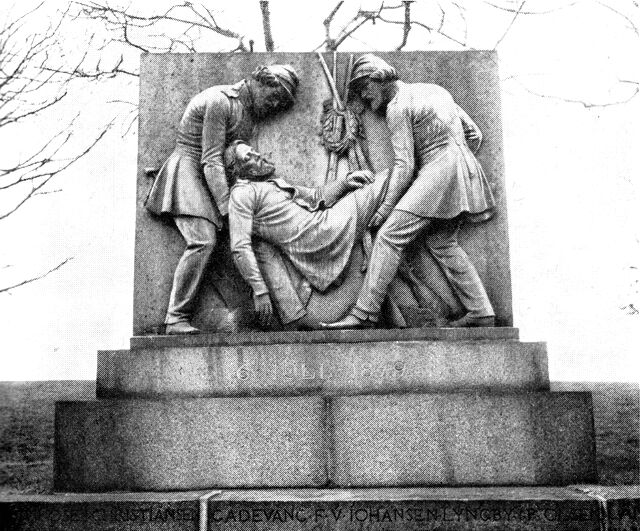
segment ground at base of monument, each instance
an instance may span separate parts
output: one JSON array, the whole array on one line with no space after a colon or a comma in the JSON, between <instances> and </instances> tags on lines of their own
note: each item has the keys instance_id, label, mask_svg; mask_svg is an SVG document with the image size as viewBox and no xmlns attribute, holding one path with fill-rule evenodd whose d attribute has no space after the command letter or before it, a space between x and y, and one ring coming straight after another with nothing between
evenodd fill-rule
<instances>
[{"instance_id":1,"label":"ground at base of monument","mask_svg":"<svg viewBox=\"0 0 640 531\"><path fill-rule=\"evenodd\" d=\"M339 489L220 490L209 492L151 493L62 494L0 497L0 520L13 531L37 529L111 531L140 529L151 530L257 529L270 530L317 530L334 529L347 531L365 529L376 530L493 530L498 529L521 530L637 530L640 510L640 486L602 487L591 485L576 485L564 487L541 487Z\"/></svg>"}]
</instances>

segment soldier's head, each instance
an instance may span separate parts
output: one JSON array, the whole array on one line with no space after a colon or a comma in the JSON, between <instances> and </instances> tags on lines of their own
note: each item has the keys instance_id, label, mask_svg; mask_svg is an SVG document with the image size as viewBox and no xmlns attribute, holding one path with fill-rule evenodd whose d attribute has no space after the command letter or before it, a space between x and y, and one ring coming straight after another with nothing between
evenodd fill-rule
<instances>
[{"instance_id":1,"label":"soldier's head","mask_svg":"<svg viewBox=\"0 0 640 531\"><path fill-rule=\"evenodd\" d=\"M297 74L292 66L275 64L268 66L259 66L252 74L248 82L250 88L252 99L250 110L256 118L263 119L269 116L283 111L290 107L295 101L299 80Z\"/></svg>"},{"instance_id":2,"label":"soldier's head","mask_svg":"<svg viewBox=\"0 0 640 531\"><path fill-rule=\"evenodd\" d=\"M246 143L242 141L234 141L225 151L224 159L226 172L232 182L235 182L238 178L242 178L255 181L264 180L274 174L275 170L275 165Z\"/></svg>"},{"instance_id":3,"label":"soldier's head","mask_svg":"<svg viewBox=\"0 0 640 531\"><path fill-rule=\"evenodd\" d=\"M396 82L399 78L396 70L383 60L372 54L365 54L357 59L354 63L352 73L349 82L350 91L355 94L359 95L364 102L370 106L373 111L380 112L384 112L386 106L395 94L396 88Z\"/></svg>"}]
</instances>

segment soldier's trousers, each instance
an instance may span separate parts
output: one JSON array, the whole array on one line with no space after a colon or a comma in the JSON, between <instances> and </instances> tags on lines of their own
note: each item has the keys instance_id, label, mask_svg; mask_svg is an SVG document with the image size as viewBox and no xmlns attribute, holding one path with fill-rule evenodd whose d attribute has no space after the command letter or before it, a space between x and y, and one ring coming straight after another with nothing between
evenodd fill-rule
<instances>
[{"instance_id":1,"label":"soldier's trousers","mask_svg":"<svg viewBox=\"0 0 640 531\"><path fill-rule=\"evenodd\" d=\"M176 267L166 316L165 324L172 324L183 321L190 321L195 310L196 297L212 255L218 240L218 230L213 223L204 218L189 216L175 216L174 221L185 241L186 247ZM281 320L285 324L295 321L306 314L305 308L311 293L311 288L301 275L295 275L287 266L294 267L287 263L272 244L262 241L256 241L255 255L273 296L277 296Z\"/></svg>"},{"instance_id":2,"label":"soldier's trousers","mask_svg":"<svg viewBox=\"0 0 640 531\"><path fill-rule=\"evenodd\" d=\"M218 240L217 228L213 223L204 218L189 216L176 216L174 219L176 226L186 242L186 247L179 261L175 271L166 317L165 324L172 324L183 321L190 321L195 308L195 300L207 267Z\"/></svg>"},{"instance_id":3,"label":"soldier's trousers","mask_svg":"<svg viewBox=\"0 0 640 531\"><path fill-rule=\"evenodd\" d=\"M424 251L430 253L438 263L460 301L470 315L474 317L494 316L494 312L485 290L476 270L464 250L459 246L457 238L461 222L458 218L447 220L420 217L414 214L395 209L379 230L375 240L366 275L356 303L351 313L362 320L377 321L388 287L398 270L404 249L417 238L421 238L424 243Z\"/></svg>"}]
</instances>

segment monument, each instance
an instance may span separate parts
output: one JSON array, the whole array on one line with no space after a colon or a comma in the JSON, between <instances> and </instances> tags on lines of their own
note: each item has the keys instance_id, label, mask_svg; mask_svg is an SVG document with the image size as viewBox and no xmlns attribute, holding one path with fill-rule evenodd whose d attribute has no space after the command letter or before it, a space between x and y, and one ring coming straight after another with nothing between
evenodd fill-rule
<instances>
[{"instance_id":1,"label":"monument","mask_svg":"<svg viewBox=\"0 0 640 531\"><path fill-rule=\"evenodd\" d=\"M409 309L423 310L406 277L395 287L399 313L366 330L325 330L318 323L343 318L357 299L368 255L364 246L354 244L335 292L314 289L306 302L308 331L293 330L277 321L268 332L256 317L250 289L232 262L230 244L221 236L220 249L206 274L193 315L201 334L165 335L163 327L174 270L185 246L173 224L163 222L143 207L154 180L146 169L159 168L173 150L177 125L188 101L207 87L239 81L264 64L291 65L299 79L295 105L260 124L246 145L237 143L228 154L246 161L265 153L287 184L269 184L295 198L295 186L315 190L330 182L344 182L349 171L362 168L366 157L377 180L394 162L386 120L367 108L361 114L365 145L342 157L327 153L318 133L323 103L342 86L353 65L348 54L334 56L334 88L327 83L327 69L315 54L246 54L146 55L142 56L133 333L129 350L99 351L96 401L57 403L56 416L54 490L69 493L119 492L126 507L104 508L117 498L96 498L85 512L84 528L211 529L497 529L598 529L600 504L592 495L568 486L597 483L592 405L589 393L550 393L545 343L521 343L512 318L506 207L496 54L490 51L385 53L378 54L408 83L429 82L445 87L485 137L477 154L495 202L495 215L489 221L461 231L460 242L475 267L495 311L495 327L446 327L427 321L416 327ZM435 263L416 263L421 255L410 244L406 251L407 268L446 304L429 310L460 317L461 308ZM366 176L351 183L352 195L375 185ZM98 508L112 519L95 517ZM64 529L76 529L69 518ZM341 187L336 197L349 193Z\"/></svg>"}]
</instances>

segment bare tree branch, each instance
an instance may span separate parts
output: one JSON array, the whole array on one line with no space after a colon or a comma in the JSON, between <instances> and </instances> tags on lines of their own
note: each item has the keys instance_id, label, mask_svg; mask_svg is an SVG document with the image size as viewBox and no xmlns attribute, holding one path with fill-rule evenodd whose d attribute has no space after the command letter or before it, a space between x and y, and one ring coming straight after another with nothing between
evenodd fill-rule
<instances>
[{"instance_id":1,"label":"bare tree branch","mask_svg":"<svg viewBox=\"0 0 640 531\"><path fill-rule=\"evenodd\" d=\"M542 93L534 90L525 85L521 80L519 80L517 75L513 75L505 78L501 81L507 81L511 80L516 82L524 91L530 94L541 98L554 100L562 102L581 105L586 109L599 108L603 108L620 105L627 103L634 99L640 92L640 81L619 79L618 82L624 84L633 85L633 90L629 96L621 99L603 102L597 102L581 99Z\"/></svg>"},{"instance_id":2,"label":"bare tree branch","mask_svg":"<svg viewBox=\"0 0 640 531\"><path fill-rule=\"evenodd\" d=\"M516 20L521 13L522 15L522 11L527 0L522 0L517 10L514 14L510 22L502 36L499 38L493 48L495 50L500 45L503 40L507 35L513 26Z\"/></svg>"},{"instance_id":3,"label":"bare tree branch","mask_svg":"<svg viewBox=\"0 0 640 531\"><path fill-rule=\"evenodd\" d=\"M262 16L263 28L264 32L265 46L267 52L272 52L274 49L274 41L272 35L270 16L269 4L269 0L260 0L260 5Z\"/></svg>"},{"instance_id":4,"label":"bare tree branch","mask_svg":"<svg viewBox=\"0 0 640 531\"><path fill-rule=\"evenodd\" d=\"M457 13L460 18L462 22L463 26L464 35L462 39L461 38L462 42L468 42L468 25L464 7L462 5L452 1L452 5L457 9ZM439 31L441 31L443 27L444 23L444 10L440 26L439 27Z\"/></svg>"},{"instance_id":5,"label":"bare tree branch","mask_svg":"<svg viewBox=\"0 0 640 531\"><path fill-rule=\"evenodd\" d=\"M407 43L408 37L411 30L411 4L414 0L403 0L404 8L404 14L403 37L400 45L396 48L398 51L402 50Z\"/></svg>"},{"instance_id":6,"label":"bare tree branch","mask_svg":"<svg viewBox=\"0 0 640 531\"><path fill-rule=\"evenodd\" d=\"M483 3L492 7L499 10L505 11L511 13L516 13L524 15L544 15L552 13L575 6L577 4L582 0L577 0L568 4L563 5L555 8L545 10L533 11L524 11L517 8L515 9L498 5L488 0L483 0Z\"/></svg>"},{"instance_id":7,"label":"bare tree branch","mask_svg":"<svg viewBox=\"0 0 640 531\"><path fill-rule=\"evenodd\" d=\"M350 27L345 27L341 32L338 38L333 42L333 46L332 51L334 51L349 37L368 21L373 20L368 16L363 18L358 22L356 22L354 26ZM358 19L354 19L354 21Z\"/></svg>"},{"instance_id":8,"label":"bare tree branch","mask_svg":"<svg viewBox=\"0 0 640 531\"><path fill-rule=\"evenodd\" d=\"M76 1L72 4L77 7L78 11L73 17L99 21L109 30L115 32L114 42L120 42L140 51L171 52L181 51L196 52L195 40L191 35L191 31L195 29L224 37L236 41L236 46L229 52L242 51L248 51L244 41L244 35L219 25L214 15L206 6L188 1L172 6L162 13L155 15L147 15L131 12L129 8L121 9L97 2L88 2ZM175 31L173 38L164 31L152 32L152 29L167 23L174 23L179 30ZM121 71L112 69L108 72L115 75ZM133 30L139 35L133 37Z\"/></svg>"},{"instance_id":9,"label":"bare tree branch","mask_svg":"<svg viewBox=\"0 0 640 531\"><path fill-rule=\"evenodd\" d=\"M131 41L129 38L127 30L128 30L128 21L125 19L123 22L122 31L123 29L123 38L125 43L133 47L138 49L143 52L148 52L149 50Z\"/></svg>"},{"instance_id":10,"label":"bare tree branch","mask_svg":"<svg viewBox=\"0 0 640 531\"><path fill-rule=\"evenodd\" d=\"M385 8L384 2L381 2L380 7L377 11L365 11L361 10L343 27L338 36L334 41L332 51L337 50L340 45L367 22L372 22L373 25L380 16L380 13L385 9L396 9L400 6L389 7Z\"/></svg>"},{"instance_id":11,"label":"bare tree branch","mask_svg":"<svg viewBox=\"0 0 640 531\"><path fill-rule=\"evenodd\" d=\"M411 24L412 24L423 28L430 32L434 32L440 35L448 40L457 44L464 48L470 48L465 41L462 41L446 33L440 29L431 27L421 22L416 21L412 19ZM377 19L383 22L390 24L397 24L404 25L404 22L395 21L391 20L378 16Z\"/></svg>"},{"instance_id":12,"label":"bare tree branch","mask_svg":"<svg viewBox=\"0 0 640 531\"><path fill-rule=\"evenodd\" d=\"M370 21L374 26L378 22L395 25L401 25L403 29L403 38L397 50L403 49L406 45L409 33L414 25L424 28L431 34L437 34L467 49L466 39L467 27L463 9L459 4L453 3L463 23L465 36L461 39L457 38L443 30L446 14L444 9L438 4L441 14L438 26L431 25L411 19L411 4L414 0L403 0L401 4L388 6L381 2L378 10L359 10L343 27L334 39L331 35L331 25L336 14L344 2L340 1L323 22L325 29L325 40L317 49L323 46L329 51L336 51L348 37L354 38L354 34ZM392 20L383 16L386 12L403 9L404 15L403 20Z\"/></svg>"},{"instance_id":13,"label":"bare tree branch","mask_svg":"<svg viewBox=\"0 0 640 531\"><path fill-rule=\"evenodd\" d=\"M54 168L42 171L26 178L22 178L12 185L29 182L32 184L32 188L6 212L0 214L0 221L13 214L25 204L30 199L36 195L39 195L40 190L45 186L56 176L67 169L88 154L103 137L110 128L113 123L109 123L105 128L92 143L81 152L69 158L56 161L46 159L41 166L56 162L60 165L55 165Z\"/></svg>"},{"instance_id":14,"label":"bare tree branch","mask_svg":"<svg viewBox=\"0 0 640 531\"><path fill-rule=\"evenodd\" d=\"M27 279L13 285L5 287L0 288L0 293L6 293L17 288L34 282L42 279L46 277L50 274L56 271L73 259L73 257L69 257L64 260L57 265L46 272L42 274L32 278Z\"/></svg>"},{"instance_id":15,"label":"bare tree branch","mask_svg":"<svg viewBox=\"0 0 640 531\"><path fill-rule=\"evenodd\" d=\"M335 42L331 36L331 25L336 14L341 7L344 3L344 0L340 0L326 18L323 22L325 29L325 44L327 51L333 51L335 48Z\"/></svg>"},{"instance_id":16,"label":"bare tree branch","mask_svg":"<svg viewBox=\"0 0 640 531\"><path fill-rule=\"evenodd\" d=\"M595 0L595 3L615 13L627 21L629 25L630 29L632 29L636 35L640 35L638 28L631 18L624 14L620 11L616 9L605 3L598 0ZM638 7L636 3L636 8Z\"/></svg>"}]
</instances>

